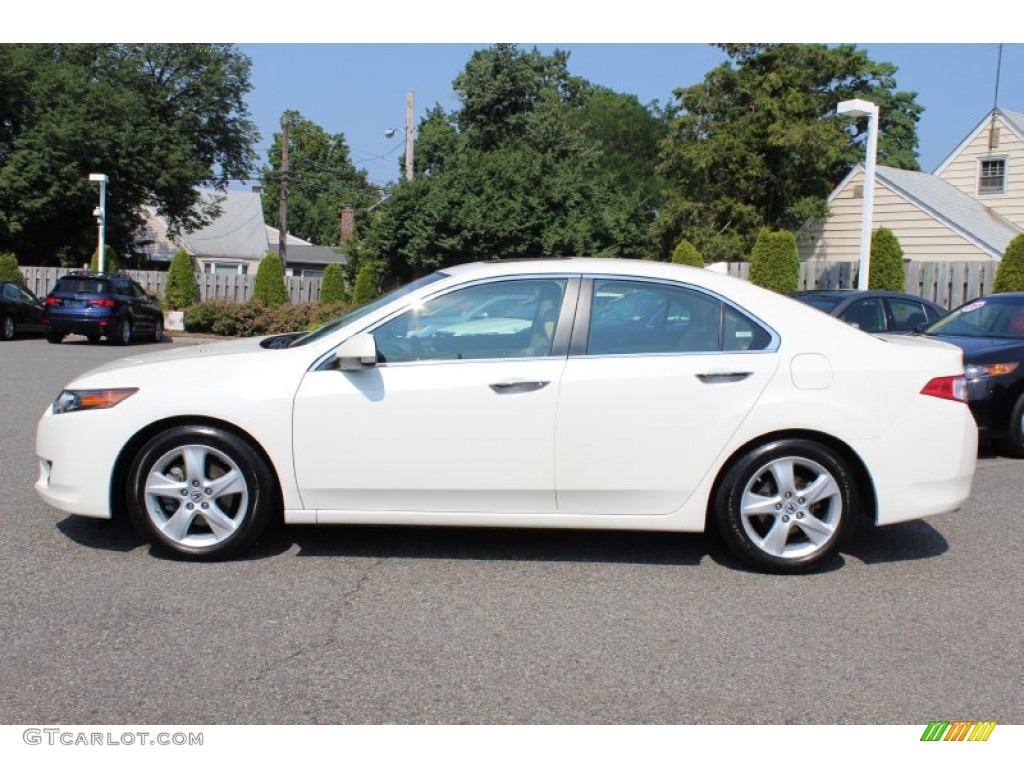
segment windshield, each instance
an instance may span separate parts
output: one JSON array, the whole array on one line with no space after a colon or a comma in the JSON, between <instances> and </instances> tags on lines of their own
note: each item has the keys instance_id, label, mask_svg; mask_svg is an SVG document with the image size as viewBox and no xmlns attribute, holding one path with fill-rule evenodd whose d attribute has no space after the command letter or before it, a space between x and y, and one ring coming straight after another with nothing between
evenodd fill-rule
<instances>
[{"instance_id":1,"label":"windshield","mask_svg":"<svg viewBox=\"0 0 1024 768\"><path fill-rule=\"evenodd\" d=\"M329 322L317 329L297 339L288 346L302 346L316 341L332 333L340 328L369 314L393 301L413 292L420 288L448 277L448 273L436 272L404 285L368 304L358 308Z\"/></svg>"},{"instance_id":2,"label":"windshield","mask_svg":"<svg viewBox=\"0 0 1024 768\"><path fill-rule=\"evenodd\" d=\"M924 333L930 336L960 336L971 337L1024 338L1024 296L1001 297L997 295L978 299L959 308L926 329Z\"/></svg>"}]
</instances>

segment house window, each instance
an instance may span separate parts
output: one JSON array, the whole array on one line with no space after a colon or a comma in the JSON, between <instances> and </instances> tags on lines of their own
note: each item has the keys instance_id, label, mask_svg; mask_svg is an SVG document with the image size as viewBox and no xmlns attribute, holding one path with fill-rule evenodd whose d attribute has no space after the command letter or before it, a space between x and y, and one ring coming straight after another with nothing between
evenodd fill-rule
<instances>
[{"instance_id":1,"label":"house window","mask_svg":"<svg viewBox=\"0 0 1024 768\"><path fill-rule=\"evenodd\" d=\"M986 160L981 160L980 166L979 187L979 194L1000 194L1005 192L1006 164L1006 159L988 159Z\"/></svg>"},{"instance_id":2,"label":"house window","mask_svg":"<svg viewBox=\"0 0 1024 768\"><path fill-rule=\"evenodd\" d=\"M228 274L233 274L237 275L243 273L242 266L243 265L235 263L213 262L208 263L209 273L217 275Z\"/></svg>"}]
</instances>

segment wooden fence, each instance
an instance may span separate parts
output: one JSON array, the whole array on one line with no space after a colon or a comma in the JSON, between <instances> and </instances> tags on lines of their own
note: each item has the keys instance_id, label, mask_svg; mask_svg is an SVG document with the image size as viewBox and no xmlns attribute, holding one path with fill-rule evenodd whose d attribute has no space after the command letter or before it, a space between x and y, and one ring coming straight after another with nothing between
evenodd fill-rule
<instances>
[{"instance_id":1,"label":"wooden fence","mask_svg":"<svg viewBox=\"0 0 1024 768\"><path fill-rule=\"evenodd\" d=\"M952 308L971 299L990 293L998 264L994 262L910 262L905 264L905 291L930 299L947 308ZM856 288L858 264L854 262L805 262L801 264L798 290ZM201 301L246 302L252 297L255 275L214 274L196 274ZM59 277L73 270L62 268L21 267L26 286L38 296L43 296L50 291ZM291 303L318 303L321 279L289 277L285 279ZM162 297L166 284L167 273L158 271L127 271L146 291ZM748 279L749 262L735 262L727 264L728 274L743 279Z\"/></svg>"}]
</instances>

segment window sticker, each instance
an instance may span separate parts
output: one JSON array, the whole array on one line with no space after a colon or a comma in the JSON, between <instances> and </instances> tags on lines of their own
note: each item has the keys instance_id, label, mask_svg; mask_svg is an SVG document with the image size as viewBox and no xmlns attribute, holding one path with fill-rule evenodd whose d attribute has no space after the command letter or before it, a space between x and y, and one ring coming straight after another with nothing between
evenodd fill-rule
<instances>
[{"instance_id":1,"label":"window sticker","mask_svg":"<svg viewBox=\"0 0 1024 768\"><path fill-rule=\"evenodd\" d=\"M963 314L975 311L985 306L986 302L984 301L978 301L966 306L961 310L961 314Z\"/></svg>"}]
</instances>

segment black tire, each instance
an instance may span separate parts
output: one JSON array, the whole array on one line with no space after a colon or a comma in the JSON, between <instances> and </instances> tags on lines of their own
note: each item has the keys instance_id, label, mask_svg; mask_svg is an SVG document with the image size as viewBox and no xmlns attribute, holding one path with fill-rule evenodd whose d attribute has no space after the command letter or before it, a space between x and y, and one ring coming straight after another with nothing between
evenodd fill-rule
<instances>
[{"instance_id":1,"label":"black tire","mask_svg":"<svg viewBox=\"0 0 1024 768\"><path fill-rule=\"evenodd\" d=\"M15 337L16 331L16 322L13 316L7 315L0 319L0 341L10 341Z\"/></svg>"},{"instance_id":2,"label":"black tire","mask_svg":"<svg viewBox=\"0 0 1024 768\"><path fill-rule=\"evenodd\" d=\"M858 502L858 494L853 475L845 461L833 450L810 440L782 439L754 448L732 464L719 485L714 504L715 523L726 544L743 562L760 571L781 574L803 573L819 568L833 558L852 525Z\"/></svg>"},{"instance_id":3,"label":"black tire","mask_svg":"<svg viewBox=\"0 0 1024 768\"><path fill-rule=\"evenodd\" d=\"M132 343L134 337L133 332L133 327L130 318L124 318L118 323L109 339L110 343L122 346L126 346Z\"/></svg>"},{"instance_id":4,"label":"black tire","mask_svg":"<svg viewBox=\"0 0 1024 768\"><path fill-rule=\"evenodd\" d=\"M88 342L94 344L99 342L101 338L100 334L91 333L86 335Z\"/></svg>"},{"instance_id":5,"label":"black tire","mask_svg":"<svg viewBox=\"0 0 1024 768\"><path fill-rule=\"evenodd\" d=\"M237 554L251 546L265 530L274 513L277 498L274 477L263 458L248 442L224 430L206 426L192 425L169 429L152 438L140 451L130 468L127 492L129 515L138 531L156 545L176 556L192 560L218 560Z\"/></svg>"},{"instance_id":6,"label":"black tire","mask_svg":"<svg viewBox=\"0 0 1024 768\"><path fill-rule=\"evenodd\" d=\"M1024 458L1024 394L1017 401L1012 410L1008 427L1008 432L1006 436L998 440L998 447L1002 453L1014 458Z\"/></svg>"},{"instance_id":7,"label":"black tire","mask_svg":"<svg viewBox=\"0 0 1024 768\"><path fill-rule=\"evenodd\" d=\"M60 344L66 334L63 333L51 331L46 333L46 339L49 343L54 344Z\"/></svg>"},{"instance_id":8,"label":"black tire","mask_svg":"<svg viewBox=\"0 0 1024 768\"><path fill-rule=\"evenodd\" d=\"M152 336L154 343L159 343L163 340L164 330L164 325L162 315L155 320Z\"/></svg>"}]
</instances>

